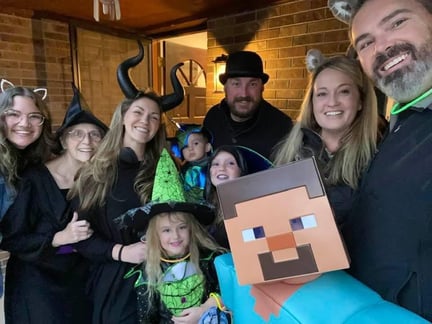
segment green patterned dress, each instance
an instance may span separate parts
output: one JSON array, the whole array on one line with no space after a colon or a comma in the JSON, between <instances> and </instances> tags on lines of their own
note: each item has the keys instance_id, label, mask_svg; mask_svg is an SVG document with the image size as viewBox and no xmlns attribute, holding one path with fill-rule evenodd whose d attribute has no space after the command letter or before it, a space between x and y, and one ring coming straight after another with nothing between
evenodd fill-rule
<instances>
[{"instance_id":1,"label":"green patterned dress","mask_svg":"<svg viewBox=\"0 0 432 324\"><path fill-rule=\"evenodd\" d=\"M144 268L144 264L139 265L132 269L126 276L129 277L136 275L135 287L137 292L138 307L138 311L140 323L153 324L159 324L172 323L171 317L180 314L183 310L191 307L198 306L205 302L211 292L215 292L219 293L219 287L213 261L216 256L220 255L220 252L215 252L206 250L201 252L200 267L202 274L198 273L194 265L187 259L176 263L168 262L161 262L161 267L163 271L163 278L162 282L157 288L158 293L150 303L147 294L147 283Z\"/></svg>"}]
</instances>

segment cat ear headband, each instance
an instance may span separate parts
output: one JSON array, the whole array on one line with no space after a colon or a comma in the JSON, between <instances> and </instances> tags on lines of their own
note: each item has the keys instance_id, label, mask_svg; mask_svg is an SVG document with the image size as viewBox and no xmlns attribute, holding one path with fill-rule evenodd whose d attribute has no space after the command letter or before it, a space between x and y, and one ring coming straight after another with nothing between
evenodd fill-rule
<instances>
[{"instance_id":1,"label":"cat ear headband","mask_svg":"<svg viewBox=\"0 0 432 324\"><path fill-rule=\"evenodd\" d=\"M327 62L333 58L329 57L331 58L327 58L317 49L311 49L307 52L306 57L306 67L308 71L308 72L313 73L319 67L326 62ZM357 54L354 48L350 45L347 50L345 54L345 56L349 59L356 61L357 59Z\"/></svg>"},{"instance_id":2,"label":"cat ear headband","mask_svg":"<svg viewBox=\"0 0 432 324\"><path fill-rule=\"evenodd\" d=\"M360 0L328 0L328 6L333 15L339 20L347 24L350 24L351 20L355 13L359 8L360 2Z\"/></svg>"},{"instance_id":3,"label":"cat ear headband","mask_svg":"<svg viewBox=\"0 0 432 324\"><path fill-rule=\"evenodd\" d=\"M306 55L306 67L308 71L308 72L312 73L314 71L325 61L325 57L323 55L319 50L315 49L309 49Z\"/></svg>"},{"instance_id":4,"label":"cat ear headband","mask_svg":"<svg viewBox=\"0 0 432 324\"><path fill-rule=\"evenodd\" d=\"M15 86L13 83L5 79L1 79L0 85L1 91L2 92L10 88L14 88ZM34 89L33 92L36 93L42 97L42 101L43 99L44 101L47 96L47 89L45 88L36 88L38 89Z\"/></svg>"}]
</instances>

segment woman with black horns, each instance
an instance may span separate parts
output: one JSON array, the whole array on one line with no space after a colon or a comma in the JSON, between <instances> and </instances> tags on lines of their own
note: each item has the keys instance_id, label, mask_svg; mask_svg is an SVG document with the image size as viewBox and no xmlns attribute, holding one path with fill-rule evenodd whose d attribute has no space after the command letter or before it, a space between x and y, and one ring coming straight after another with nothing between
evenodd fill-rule
<instances>
[{"instance_id":1,"label":"woman with black horns","mask_svg":"<svg viewBox=\"0 0 432 324\"><path fill-rule=\"evenodd\" d=\"M70 194L80 219L87 219L95 233L91 237L74 245L77 250L92 261L90 274L87 285L87 290L93 303L92 323L114 324L127 323L138 323L136 297L133 279L124 279L125 274L133 264L142 263L145 253L145 244L140 242L137 232L131 229L120 229L114 220L129 209L141 206L148 202L152 189L156 166L162 150L166 145L163 113L181 103L184 96L183 88L175 75L180 64L174 66L171 72L174 93L161 97L151 91L138 91L128 77L128 69L135 66L143 59L144 53L141 43L139 43L140 51L136 57L129 58L118 66L117 75L120 86L126 97L119 105L113 115L109 130L93 159L81 171Z\"/></svg>"}]
</instances>

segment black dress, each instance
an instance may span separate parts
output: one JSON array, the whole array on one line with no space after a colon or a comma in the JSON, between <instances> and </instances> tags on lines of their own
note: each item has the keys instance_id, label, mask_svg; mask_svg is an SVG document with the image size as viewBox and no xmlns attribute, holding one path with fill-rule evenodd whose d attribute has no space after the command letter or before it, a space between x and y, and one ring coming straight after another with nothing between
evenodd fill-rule
<instances>
[{"instance_id":1,"label":"black dress","mask_svg":"<svg viewBox=\"0 0 432 324\"><path fill-rule=\"evenodd\" d=\"M42 165L28 170L23 176L15 203L10 207L1 224L1 231L4 235L1 248L11 253L6 270L5 303L5 315L6 323L14 324L37 323L63 324L72 323L89 323L91 314L91 303L85 298L84 289L84 284L87 273L87 261L69 246L57 248L52 247L51 243L55 233L64 229L70 220L67 211L68 205L65 197L67 190L60 190L51 174L45 166Z\"/></svg>"},{"instance_id":2,"label":"black dress","mask_svg":"<svg viewBox=\"0 0 432 324\"><path fill-rule=\"evenodd\" d=\"M134 181L141 165L134 152L129 148L123 148L119 158L117 180L106 200L104 206L79 215L80 219L88 219L95 232L90 239L79 242L75 246L79 252L92 261L87 286L87 290L93 303L94 308L92 323L110 324L131 323L138 323L136 295L133 278L124 279L125 274L135 265L112 260L112 249L115 244L128 245L139 241L139 237L134 229L121 229L113 220L128 210L142 205L138 196L134 189ZM74 205L78 202L74 201Z\"/></svg>"}]
</instances>

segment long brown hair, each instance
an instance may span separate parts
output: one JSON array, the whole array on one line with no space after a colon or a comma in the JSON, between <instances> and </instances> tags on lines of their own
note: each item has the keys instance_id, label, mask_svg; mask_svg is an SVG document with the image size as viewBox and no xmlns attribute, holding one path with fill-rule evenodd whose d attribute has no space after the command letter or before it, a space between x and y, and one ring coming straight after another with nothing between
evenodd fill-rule
<instances>
[{"instance_id":1,"label":"long brown hair","mask_svg":"<svg viewBox=\"0 0 432 324\"><path fill-rule=\"evenodd\" d=\"M40 95L25 87L13 87L7 89L0 94L0 172L5 178L8 185L14 187L18 179L18 175L20 171L29 165L44 162L51 157L51 149L54 144L54 137L52 133L51 122L51 115L45 103L42 99ZM39 110L45 117L45 120L42 126L42 132L38 139L23 150L19 150L6 138L7 130L7 125L5 121L5 117L3 113L8 109L13 106L15 96L23 96L31 99Z\"/></svg>"},{"instance_id":2,"label":"long brown hair","mask_svg":"<svg viewBox=\"0 0 432 324\"><path fill-rule=\"evenodd\" d=\"M124 128L123 123L124 115L135 101L144 97L157 102L162 116L160 97L153 92L140 93L139 98L133 99L126 99L121 102L116 109L113 115L109 130L105 136L91 160L80 170L76 180L68 195L68 199L78 196L80 200L80 205L79 210L87 210L93 207L102 206L109 191L112 187L117 177L118 167L117 165L120 152L123 147ZM139 196L142 203L145 204L150 197L157 163L159 159L162 149L166 146L166 139L164 120L161 117L161 123L157 132L153 139L146 144L145 149L145 157L134 183L134 187Z\"/></svg>"}]
</instances>

